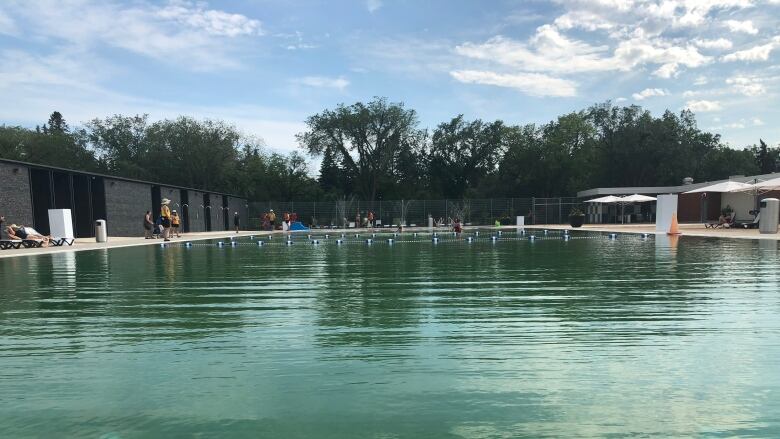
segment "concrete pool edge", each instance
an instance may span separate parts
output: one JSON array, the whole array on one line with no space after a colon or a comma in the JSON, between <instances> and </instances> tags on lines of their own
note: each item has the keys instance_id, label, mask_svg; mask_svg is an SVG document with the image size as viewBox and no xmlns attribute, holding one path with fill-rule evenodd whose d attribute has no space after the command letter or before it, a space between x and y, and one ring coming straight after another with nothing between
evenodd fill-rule
<instances>
[{"instance_id":1,"label":"concrete pool edge","mask_svg":"<svg viewBox=\"0 0 780 439\"><path fill-rule=\"evenodd\" d=\"M4 250L0 251L0 259L7 258L82 251L99 250L154 245L160 245L164 241L157 239L148 240L141 237L110 237L106 243L86 242L84 240L93 238L83 238L72 246L40 248L27 248ZM761 234L755 229L709 229L700 224L684 224L680 226L684 236L707 237L729 239L780 240L780 234ZM650 224L634 225L585 225L579 228L574 228L568 225L527 225L523 228L530 230L562 230L605 233L647 234L654 235L664 233L655 231L654 225ZM278 231L242 231L238 233L226 231L222 232L199 232L187 234L186 237L172 239L171 244L238 237L243 238L254 236L283 235L288 232ZM313 233L393 233L393 229L380 229L316 229L309 231ZM478 229L483 230L516 230L517 226L485 227L465 227L465 231ZM429 232L428 227L406 228L404 233L421 232ZM307 232L299 231L294 234L301 235ZM443 227L434 230L442 231Z\"/></svg>"}]
</instances>

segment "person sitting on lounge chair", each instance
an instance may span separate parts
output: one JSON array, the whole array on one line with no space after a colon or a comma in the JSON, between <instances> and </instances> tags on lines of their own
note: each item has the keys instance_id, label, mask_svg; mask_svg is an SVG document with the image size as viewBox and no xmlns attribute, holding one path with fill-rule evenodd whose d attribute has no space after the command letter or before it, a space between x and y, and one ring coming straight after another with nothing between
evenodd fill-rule
<instances>
[{"instance_id":1,"label":"person sitting on lounge chair","mask_svg":"<svg viewBox=\"0 0 780 439\"><path fill-rule=\"evenodd\" d=\"M18 226L15 224L11 224L6 230L7 233L10 239L15 240L29 240L42 241L42 246L48 247L51 239L51 237L42 235L33 228L32 227Z\"/></svg>"}]
</instances>

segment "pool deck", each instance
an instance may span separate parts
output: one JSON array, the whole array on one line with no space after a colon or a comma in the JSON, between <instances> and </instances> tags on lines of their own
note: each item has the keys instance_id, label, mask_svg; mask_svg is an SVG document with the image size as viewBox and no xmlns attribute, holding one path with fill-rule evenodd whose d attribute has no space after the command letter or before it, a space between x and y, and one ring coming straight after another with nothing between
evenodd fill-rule
<instances>
[{"instance_id":1,"label":"pool deck","mask_svg":"<svg viewBox=\"0 0 780 439\"><path fill-rule=\"evenodd\" d=\"M0 250L0 259L9 257L24 256L81 251L149 245L159 245L165 242L161 239L146 239L142 237L109 237L106 243L97 243L94 238L84 238L76 239L72 246L51 247L43 248L27 248ZM227 231L222 231L218 232L202 232L183 234L181 238L172 238L170 244L213 239L223 239L233 237L242 237L266 235L273 232L247 231L242 231L238 233Z\"/></svg>"},{"instance_id":2,"label":"pool deck","mask_svg":"<svg viewBox=\"0 0 780 439\"><path fill-rule=\"evenodd\" d=\"M109 237L108 242L104 243L98 243L92 238L78 238L72 246L10 249L0 251L0 259L4 258L68 252L151 245L160 245L163 241L159 239L145 239L141 237ZM780 240L780 234L760 234L757 229L715 229L705 228L703 224L681 224L680 229L684 236L693 236L735 239L747 239ZM616 224L586 225L576 229L569 225L528 225L524 228L531 230L574 230L611 233L656 234L655 226L651 224ZM229 231L207 232L190 233L171 240L171 244L214 239L226 239L232 237L265 236L271 234L283 234L283 231L243 231L237 234ZM368 233L369 229L328 229L328 233ZM428 227L417 227L415 228L405 228L407 232L426 232ZM516 226L502 226L500 230L516 230ZM391 233L393 229L376 229L372 231ZM325 233L325 230L315 229L311 233ZM480 229L490 228L485 226Z\"/></svg>"},{"instance_id":3,"label":"pool deck","mask_svg":"<svg viewBox=\"0 0 780 439\"><path fill-rule=\"evenodd\" d=\"M761 234L758 229L741 229L737 228L729 229L723 228L717 229L705 228L704 224L680 224L680 230L683 236L690 236L709 237L733 239L743 239L780 240L780 234ZM626 233L641 234L646 233L653 234L665 232L656 232L654 224L600 224L598 225L584 225L580 228L573 228L568 225L538 225L526 226L526 229L572 230L614 233ZM506 226L501 229L514 229L514 226Z\"/></svg>"}]
</instances>

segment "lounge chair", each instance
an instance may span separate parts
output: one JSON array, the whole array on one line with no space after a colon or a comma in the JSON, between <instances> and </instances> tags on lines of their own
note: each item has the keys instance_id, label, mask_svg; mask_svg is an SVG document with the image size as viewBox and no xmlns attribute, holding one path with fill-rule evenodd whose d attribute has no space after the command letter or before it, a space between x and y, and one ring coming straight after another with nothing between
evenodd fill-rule
<instances>
[{"instance_id":1,"label":"lounge chair","mask_svg":"<svg viewBox=\"0 0 780 439\"><path fill-rule=\"evenodd\" d=\"M730 228L739 228L750 229L759 228L760 214L759 212L752 221L734 221Z\"/></svg>"},{"instance_id":2,"label":"lounge chair","mask_svg":"<svg viewBox=\"0 0 780 439\"><path fill-rule=\"evenodd\" d=\"M43 247L44 240L32 239L24 239L21 241L21 245L26 248L39 248Z\"/></svg>"},{"instance_id":3,"label":"lounge chair","mask_svg":"<svg viewBox=\"0 0 780 439\"><path fill-rule=\"evenodd\" d=\"M66 244L69 246L72 246L76 239L72 238L66 238L64 237L60 238L56 238L52 237L50 241L51 246L61 247L62 246Z\"/></svg>"},{"instance_id":4,"label":"lounge chair","mask_svg":"<svg viewBox=\"0 0 780 439\"><path fill-rule=\"evenodd\" d=\"M710 221L705 224L705 228L728 228L733 227L735 220L735 215L731 215L717 221Z\"/></svg>"},{"instance_id":5,"label":"lounge chair","mask_svg":"<svg viewBox=\"0 0 780 439\"><path fill-rule=\"evenodd\" d=\"M19 240L15 240L3 239L1 240L0 241L0 250L13 249L19 249L22 245L23 241Z\"/></svg>"}]
</instances>

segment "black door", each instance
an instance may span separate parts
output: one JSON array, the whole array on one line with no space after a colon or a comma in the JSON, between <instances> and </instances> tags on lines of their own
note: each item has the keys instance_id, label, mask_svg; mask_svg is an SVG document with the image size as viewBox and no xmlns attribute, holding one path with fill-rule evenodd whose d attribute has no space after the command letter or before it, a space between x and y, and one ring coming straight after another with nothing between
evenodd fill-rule
<instances>
[{"instance_id":1,"label":"black door","mask_svg":"<svg viewBox=\"0 0 780 439\"><path fill-rule=\"evenodd\" d=\"M107 220L107 213L104 181L103 177L91 177L91 185L90 183L91 197L92 221L100 219ZM92 232L94 235L94 227Z\"/></svg>"},{"instance_id":2,"label":"black door","mask_svg":"<svg viewBox=\"0 0 780 439\"><path fill-rule=\"evenodd\" d=\"M93 217L91 203L90 178L85 175L79 175L77 174L72 176L73 190L73 198L74 206L73 210L74 222L74 233L77 238L94 237L94 232Z\"/></svg>"},{"instance_id":3,"label":"black door","mask_svg":"<svg viewBox=\"0 0 780 439\"><path fill-rule=\"evenodd\" d=\"M188 190L180 190L181 214L181 222L182 232L186 233L190 232L189 211L189 207Z\"/></svg>"},{"instance_id":4,"label":"black door","mask_svg":"<svg viewBox=\"0 0 780 439\"><path fill-rule=\"evenodd\" d=\"M151 209L153 221L157 220L161 213L161 203L162 199L160 186L152 186L151 189L152 203L152 207Z\"/></svg>"},{"instance_id":5,"label":"black door","mask_svg":"<svg viewBox=\"0 0 780 439\"><path fill-rule=\"evenodd\" d=\"M228 197L223 195L222 198L222 209L224 226L224 230L230 230L230 224L229 217L230 219L230 214L228 206Z\"/></svg>"},{"instance_id":6,"label":"black door","mask_svg":"<svg viewBox=\"0 0 780 439\"><path fill-rule=\"evenodd\" d=\"M211 231L212 224L211 223L211 212L210 199L209 194L203 194L204 217L205 231Z\"/></svg>"},{"instance_id":7,"label":"black door","mask_svg":"<svg viewBox=\"0 0 780 439\"><path fill-rule=\"evenodd\" d=\"M32 196L34 228L39 232L45 235L50 233L48 214L48 210L54 206L51 181L51 172L46 170L36 169L30 169L30 179Z\"/></svg>"}]
</instances>

